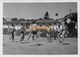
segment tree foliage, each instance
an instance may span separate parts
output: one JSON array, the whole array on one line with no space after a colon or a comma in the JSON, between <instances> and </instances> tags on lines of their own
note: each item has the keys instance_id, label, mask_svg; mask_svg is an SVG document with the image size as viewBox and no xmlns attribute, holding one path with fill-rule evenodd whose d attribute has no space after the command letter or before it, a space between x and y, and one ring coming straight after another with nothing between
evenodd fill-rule
<instances>
[{"instance_id":1,"label":"tree foliage","mask_svg":"<svg viewBox=\"0 0 80 57\"><path fill-rule=\"evenodd\" d=\"M18 21L18 18L12 18L11 21Z\"/></svg>"},{"instance_id":2,"label":"tree foliage","mask_svg":"<svg viewBox=\"0 0 80 57\"><path fill-rule=\"evenodd\" d=\"M20 18L19 21L25 21L25 19L24 18Z\"/></svg>"}]
</instances>

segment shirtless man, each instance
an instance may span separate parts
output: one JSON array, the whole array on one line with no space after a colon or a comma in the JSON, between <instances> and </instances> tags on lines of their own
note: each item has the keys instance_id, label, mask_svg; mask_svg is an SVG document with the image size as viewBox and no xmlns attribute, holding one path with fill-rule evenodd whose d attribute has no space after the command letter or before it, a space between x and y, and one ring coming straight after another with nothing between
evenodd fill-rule
<instances>
[{"instance_id":1,"label":"shirtless man","mask_svg":"<svg viewBox=\"0 0 80 57\"><path fill-rule=\"evenodd\" d=\"M35 21L33 21L30 27L31 31L31 34L33 34L32 39L33 40L34 40L34 36L36 36L38 39L37 32L37 23L36 25ZM28 41L29 39L31 35L28 37Z\"/></svg>"},{"instance_id":2,"label":"shirtless man","mask_svg":"<svg viewBox=\"0 0 80 57\"><path fill-rule=\"evenodd\" d=\"M53 28L52 24L49 24L47 30L47 38L48 42L52 42L51 35L53 32Z\"/></svg>"},{"instance_id":3,"label":"shirtless man","mask_svg":"<svg viewBox=\"0 0 80 57\"><path fill-rule=\"evenodd\" d=\"M9 40L13 39L12 40L13 43L14 41L14 33L15 31L13 23L12 25L11 34L11 38Z\"/></svg>"}]
</instances>

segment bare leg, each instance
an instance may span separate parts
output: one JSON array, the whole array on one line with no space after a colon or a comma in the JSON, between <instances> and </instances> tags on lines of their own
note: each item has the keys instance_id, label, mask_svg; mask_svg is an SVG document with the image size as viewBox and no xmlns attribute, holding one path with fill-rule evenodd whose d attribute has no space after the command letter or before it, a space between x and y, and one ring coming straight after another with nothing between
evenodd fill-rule
<instances>
[{"instance_id":1,"label":"bare leg","mask_svg":"<svg viewBox=\"0 0 80 57\"><path fill-rule=\"evenodd\" d=\"M49 43L49 34L47 32L47 39Z\"/></svg>"},{"instance_id":2,"label":"bare leg","mask_svg":"<svg viewBox=\"0 0 80 57\"><path fill-rule=\"evenodd\" d=\"M38 35L35 35L37 39L37 43L38 45L39 41Z\"/></svg>"},{"instance_id":3,"label":"bare leg","mask_svg":"<svg viewBox=\"0 0 80 57\"><path fill-rule=\"evenodd\" d=\"M14 36L11 36L9 40L10 42L11 38L13 42L14 40Z\"/></svg>"},{"instance_id":4,"label":"bare leg","mask_svg":"<svg viewBox=\"0 0 80 57\"><path fill-rule=\"evenodd\" d=\"M14 42L14 36L12 36L12 42Z\"/></svg>"},{"instance_id":5,"label":"bare leg","mask_svg":"<svg viewBox=\"0 0 80 57\"><path fill-rule=\"evenodd\" d=\"M31 35L31 33L28 38L29 41Z\"/></svg>"},{"instance_id":6,"label":"bare leg","mask_svg":"<svg viewBox=\"0 0 80 57\"><path fill-rule=\"evenodd\" d=\"M12 35L9 40L9 42L12 38Z\"/></svg>"},{"instance_id":7,"label":"bare leg","mask_svg":"<svg viewBox=\"0 0 80 57\"><path fill-rule=\"evenodd\" d=\"M23 41L23 35L21 35L21 37L20 41Z\"/></svg>"},{"instance_id":8,"label":"bare leg","mask_svg":"<svg viewBox=\"0 0 80 57\"><path fill-rule=\"evenodd\" d=\"M34 40L34 35L33 33L32 40Z\"/></svg>"},{"instance_id":9,"label":"bare leg","mask_svg":"<svg viewBox=\"0 0 80 57\"><path fill-rule=\"evenodd\" d=\"M63 43L64 41L64 35L62 34L58 36L59 42L59 43Z\"/></svg>"},{"instance_id":10,"label":"bare leg","mask_svg":"<svg viewBox=\"0 0 80 57\"><path fill-rule=\"evenodd\" d=\"M35 35L37 39L38 37L37 33L36 35Z\"/></svg>"},{"instance_id":11,"label":"bare leg","mask_svg":"<svg viewBox=\"0 0 80 57\"><path fill-rule=\"evenodd\" d=\"M49 36L50 42L52 42L51 36L50 38Z\"/></svg>"}]
</instances>

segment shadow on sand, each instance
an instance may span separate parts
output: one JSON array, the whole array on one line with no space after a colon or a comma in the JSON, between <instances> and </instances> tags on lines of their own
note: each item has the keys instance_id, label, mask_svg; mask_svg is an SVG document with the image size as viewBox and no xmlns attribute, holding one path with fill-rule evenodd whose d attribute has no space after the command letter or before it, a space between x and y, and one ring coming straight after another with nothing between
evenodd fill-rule
<instances>
[{"instance_id":1,"label":"shadow on sand","mask_svg":"<svg viewBox=\"0 0 80 57\"><path fill-rule=\"evenodd\" d=\"M31 48L33 46L40 46L44 44L34 44L32 46L31 44Z\"/></svg>"},{"instance_id":2,"label":"shadow on sand","mask_svg":"<svg viewBox=\"0 0 80 57\"><path fill-rule=\"evenodd\" d=\"M70 43L64 43L61 45L70 45Z\"/></svg>"},{"instance_id":3,"label":"shadow on sand","mask_svg":"<svg viewBox=\"0 0 80 57\"><path fill-rule=\"evenodd\" d=\"M31 42L21 42L21 44L24 44L29 43Z\"/></svg>"}]
</instances>

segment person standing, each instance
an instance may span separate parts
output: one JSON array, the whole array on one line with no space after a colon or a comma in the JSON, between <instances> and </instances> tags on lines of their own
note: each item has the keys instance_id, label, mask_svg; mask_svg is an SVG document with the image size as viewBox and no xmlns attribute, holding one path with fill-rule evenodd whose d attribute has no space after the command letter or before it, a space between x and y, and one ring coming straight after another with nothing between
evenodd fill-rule
<instances>
[{"instance_id":1,"label":"person standing","mask_svg":"<svg viewBox=\"0 0 80 57\"><path fill-rule=\"evenodd\" d=\"M39 43L39 39L37 33L37 23L36 25L35 21L33 21L31 27L32 38L32 42L35 43L34 41L35 39L34 38L36 35L36 40L37 40L35 45L37 45L38 47Z\"/></svg>"},{"instance_id":2,"label":"person standing","mask_svg":"<svg viewBox=\"0 0 80 57\"><path fill-rule=\"evenodd\" d=\"M22 26L21 31L21 36L20 41L23 41L25 37L25 30L24 26Z\"/></svg>"},{"instance_id":3,"label":"person standing","mask_svg":"<svg viewBox=\"0 0 80 57\"><path fill-rule=\"evenodd\" d=\"M56 24L54 24L54 39L55 41L58 37L58 25Z\"/></svg>"},{"instance_id":4,"label":"person standing","mask_svg":"<svg viewBox=\"0 0 80 57\"><path fill-rule=\"evenodd\" d=\"M32 38L32 40L34 40L34 36L36 36L38 39L37 32L37 24L35 22L34 20L31 26L31 30L33 35Z\"/></svg>"},{"instance_id":5,"label":"person standing","mask_svg":"<svg viewBox=\"0 0 80 57\"><path fill-rule=\"evenodd\" d=\"M52 24L49 24L47 30L47 38L48 42L52 42L52 39L51 39L53 31L53 27Z\"/></svg>"},{"instance_id":6,"label":"person standing","mask_svg":"<svg viewBox=\"0 0 80 57\"><path fill-rule=\"evenodd\" d=\"M11 34L11 38L9 40L13 39L12 40L13 43L14 41L14 35L15 29L13 23L12 25Z\"/></svg>"}]
</instances>

